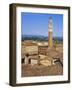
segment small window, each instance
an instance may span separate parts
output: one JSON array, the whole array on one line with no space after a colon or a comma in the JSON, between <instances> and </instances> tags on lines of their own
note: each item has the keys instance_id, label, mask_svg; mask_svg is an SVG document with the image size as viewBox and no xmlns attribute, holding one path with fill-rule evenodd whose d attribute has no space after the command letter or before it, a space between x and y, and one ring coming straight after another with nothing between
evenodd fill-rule
<instances>
[{"instance_id":1,"label":"small window","mask_svg":"<svg viewBox=\"0 0 72 90\"><path fill-rule=\"evenodd\" d=\"M31 64L31 59L29 58L28 64Z\"/></svg>"}]
</instances>

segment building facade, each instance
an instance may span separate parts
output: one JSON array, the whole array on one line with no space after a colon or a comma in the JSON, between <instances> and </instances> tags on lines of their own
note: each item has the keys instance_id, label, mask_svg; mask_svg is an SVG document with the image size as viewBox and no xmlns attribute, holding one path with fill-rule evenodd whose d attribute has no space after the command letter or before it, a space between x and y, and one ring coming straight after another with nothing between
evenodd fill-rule
<instances>
[{"instance_id":1,"label":"building facade","mask_svg":"<svg viewBox=\"0 0 72 90\"><path fill-rule=\"evenodd\" d=\"M39 53L39 54L46 55L47 55L47 50L48 46L40 46L38 47Z\"/></svg>"},{"instance_id":2,"label":"building facade","mask_svg":"<svg viewBox=\"0 0 72 90\"><path fill-rule=\"evenodd\" d=\"M26 42L22 42L22 46L21 49L22 47L21 52L22 58L21 56L22 62L22 63L27 64L37 64L38 62L38 45L37 44L30 41Z\"/></svg>"}]
</instances>

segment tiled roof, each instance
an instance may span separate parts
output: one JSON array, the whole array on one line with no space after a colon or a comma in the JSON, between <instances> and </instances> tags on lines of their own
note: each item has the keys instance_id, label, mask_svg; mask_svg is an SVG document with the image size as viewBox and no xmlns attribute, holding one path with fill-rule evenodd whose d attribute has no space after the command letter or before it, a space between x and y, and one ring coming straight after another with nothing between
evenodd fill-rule
<instances>
[{"instance_id":1,"label":"tiled roof","mask_svg":"<svg viewBox=\"0 0 72 90\"><path fill-rule=\"evenodd\" d=\"M22 45L27 46L37 46L37 44L32 42L22 42Z\"/></svg>"}]
</instances>

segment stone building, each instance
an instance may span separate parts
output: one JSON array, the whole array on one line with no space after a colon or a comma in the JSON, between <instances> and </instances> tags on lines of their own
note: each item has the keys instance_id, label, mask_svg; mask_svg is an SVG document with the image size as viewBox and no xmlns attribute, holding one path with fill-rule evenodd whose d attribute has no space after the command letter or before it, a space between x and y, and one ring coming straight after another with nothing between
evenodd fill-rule
<instances>
[{"instance_id":1,"label":"stone building","mask_svg":"<svg viewBox=\"0 0 72 90\"><path fill-rule=\"evenodd\" d=\"M38 42L38 50L39 54L46 55L47 54L48 42L43 42L45 41L41 42Z\"/></svg>"},{"instance_id":2,"label":"stone building","mask_svg":"<svg viewBox=\"0 0 72 90\"><path fill-rule=\"evenodd\" d=\"M37 64L38 62L38 45L37 44L32 42L33 41L25 41L27 42L23 41L22 44L22 46L21 49L22 47L21 52L21 56L22 54L21 60L22 58L22 63L27 64Z\"/></svg>"}]
</instances>

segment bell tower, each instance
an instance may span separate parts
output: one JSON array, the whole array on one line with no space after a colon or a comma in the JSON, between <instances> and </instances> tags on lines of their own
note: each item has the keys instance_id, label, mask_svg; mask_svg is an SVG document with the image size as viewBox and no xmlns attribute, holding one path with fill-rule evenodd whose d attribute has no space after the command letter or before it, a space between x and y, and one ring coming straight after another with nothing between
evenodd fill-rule
<instances>
[{"instance_id":1,"label":"bell tower","mask_svg":"<svg viewBox=\"0 0 72 90\"><path fill-rule=\"evenodd\" d=\"M48 44L51 49L53 46L53 36L52 38L53 30L53 22L52 17L49 18L48 27L48 32L49 30L48 35Z\"/></svg>"}]
</instances>

